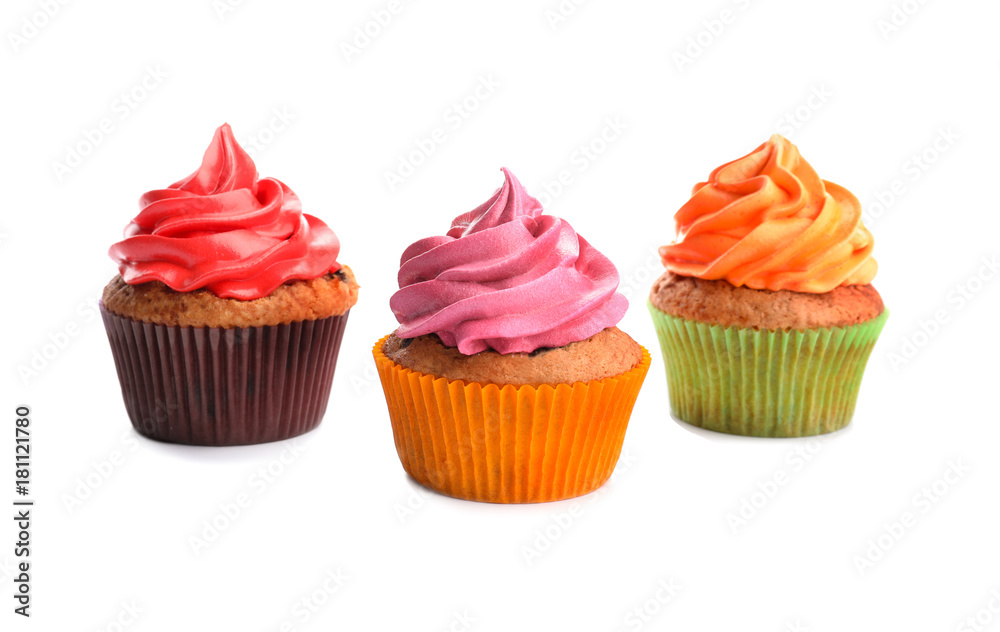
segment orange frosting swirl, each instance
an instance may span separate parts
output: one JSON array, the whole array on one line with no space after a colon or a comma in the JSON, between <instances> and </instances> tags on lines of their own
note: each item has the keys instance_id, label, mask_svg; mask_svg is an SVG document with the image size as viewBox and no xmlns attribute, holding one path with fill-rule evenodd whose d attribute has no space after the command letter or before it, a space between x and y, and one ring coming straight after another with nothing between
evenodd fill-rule
<instances>
[{"instance_id":1,"label":"orange frosting swirl","mask_svg":"<svg viewBox=\"0 0 1000 632\"><path fill-rule=\"evenodd\" d=\"M860 204L857 198L843 187L823 180L801 156L796 146L780 135L776 134L750 154L716 168L705 182L695 185L691 198L675 215L678 238L675 243L659 248L664 267L677 274L711 280L725 280L733 285L774 291L785 290L814 293L828 292L841 285L862 285L871 283L878 266L872 257L873 237L863 224Z\"/></svg>"}]
</instances>

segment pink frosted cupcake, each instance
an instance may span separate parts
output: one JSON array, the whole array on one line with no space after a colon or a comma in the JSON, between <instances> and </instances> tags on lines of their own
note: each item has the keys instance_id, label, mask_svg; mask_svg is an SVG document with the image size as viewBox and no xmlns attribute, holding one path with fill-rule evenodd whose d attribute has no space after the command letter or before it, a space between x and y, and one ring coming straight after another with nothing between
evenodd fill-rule
<instances>
[{"instance_id":1,"label":"pink frosted cupcake","mask_svg":"<svg viewBox=\"0 0 1000 632\"><path fill-rule=\"evenodd\" d=\"M619 276L615 266L562 219L544 214L540 205L505 168L505 183L486 203L454 219L446 235L419 240L403 252L398 279L400 288L389 303L401 327L378 342L373 349L384 388L398 453L405 470L423 485L458 498L507 503L557 500L591 492L605 482L616 465L631 411L649 364L649 353L615 326L627 310L627 301L617 290Z\"/></svg>"}]
</instances>

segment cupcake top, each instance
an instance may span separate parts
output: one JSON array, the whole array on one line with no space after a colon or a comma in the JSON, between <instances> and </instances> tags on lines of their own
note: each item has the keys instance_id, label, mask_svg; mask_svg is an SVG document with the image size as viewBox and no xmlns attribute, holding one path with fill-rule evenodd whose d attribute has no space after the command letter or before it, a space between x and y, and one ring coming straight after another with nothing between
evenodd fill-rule
<instances>
[{"instance_id":1,"label":"cupcake top","mask_svg":"<svg viewBox=\"0 0 1000 632\"><path fill-rule=\"evenodd\" d=\"M424 238L408 247L402 255L398 279L400 290L393 295L389 304L400 325L395 334L402 339L434 333L447 345L469 355L492 349L500 353L529 353L541 348L555 348L583 340L619 323L628 306L624 296L616 292L620 276L612 263L575 232L566 220L544 214L540 203L526 192L509 170L503 169L505 182L489 200L473 210L455 218L445 236Z\"/></svg>"},{"instance_id":2,"label":"cupcake top","mask_svg":"<svg viewBox=\"0 0 1000 632\"><path fill-rule=\"evenodd\" d=\"M665 268L676 274L708 280L724 280L735 286L774 291L785 290L810 293L826 293L839 286L870 284L877 271L877 264L872 257L873 237L863 224L860 203L854 195L839 185L823 180L801 156L796 146L780 135L776 134L749 154L715 169L707 181L695 185L691 198L675 215L677 240L659 250Z\"/></svg>"},{"instance_id":3,"label":"cupcake top","mask_svg":"<svg viewBox=\"0 0 1000 632\"><path fill-rule=\"evenodd\" d=\"M235 140L228 123L218 128L198 171L165 189L149 191L140 198L140 212L124 230L125 239L111 246L108 254L118 265L122 277L129 285L157 281L180 293L203 288L220 298L248 300L263 298L288 281L314 279L341 269L337 259L341 244L332 230L318 218L303 213L299 199L285 184L274 178L259 178L254 162Z\"/></svg>"}]
</instances>

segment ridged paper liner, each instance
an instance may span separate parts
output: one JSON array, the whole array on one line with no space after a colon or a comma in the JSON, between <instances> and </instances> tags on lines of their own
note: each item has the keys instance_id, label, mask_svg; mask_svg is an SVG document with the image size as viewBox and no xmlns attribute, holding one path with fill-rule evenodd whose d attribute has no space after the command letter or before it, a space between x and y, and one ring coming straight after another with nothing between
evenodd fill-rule
<instances>
[{"instance_id":1,"label":"ridged paper liner","mask_svg":"<svg viewBox=\"0 0 1000 632\"><path fill-rule=\"evenodd\" d=\"M323 319L272 326L229 329L205 327L184 327L147 324L111 313L100 306L112 350L128 415L137 431L150 438L166 442L210 446L256 444L298 436L316 427L325 413L342 336L349 312Z\"/></svg>"},{"instance_id":2,"label":"ridged paper liner","mask_svg":"<svg viewBox=\"0 0 1000 632\"><path fill-rule=\"evenodd\" d=\"M853 326L802 330L763 330L712 325L669 315L648 303L659 339L666 369L671 409L674 416L695 426L726 433L762 437L799 437L828 433L845 427L852 418L865 366L888 315L887 310L874 319Z\"/></svg>"},{"instance_id":3,"label":"ridged paper liner","mask_svg":"<svg viewBox=\"0 0 1000 632\"><path fill-rule=\"evenodd\" d=\"M498 503L530 503L560 500L587 494L604 484L612 474L619 457L631 411L650 364L650 354L643 348L640 364L621 375L587 383L532 386L497 385L446 379L409 370L388 359L381 350L387 337L376 342L373 351L388 406L397 452L406 472L424 486L455 498Z\"/></svg>"}]
</instances>

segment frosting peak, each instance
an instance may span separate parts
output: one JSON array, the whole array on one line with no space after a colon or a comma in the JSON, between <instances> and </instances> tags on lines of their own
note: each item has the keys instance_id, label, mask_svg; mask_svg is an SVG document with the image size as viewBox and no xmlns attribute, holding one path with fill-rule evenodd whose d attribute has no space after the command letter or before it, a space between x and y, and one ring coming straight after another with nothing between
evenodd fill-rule
<instances>
[{"instance_id":1,"label":"frosting peak","mask_svg":"<svg viewBox=\"0 0 1000 632\"><path fill-rule=\"evenodd\" d=\"M250 157L237 143L228 123L218 128L198 171L164 189L149 191L140 197L140 212L124 230L125 239L109 248L109 256L118 263L121 276L129 285L159 280L174 290L184 292L205 288L222 298L250 300L266 296L287 281L316 278L338 269L339 240L330 228L319 219L303 213L299 199L284 183L272 178L259 179L255 165Z\"/></svg>"},{"instance_id":2,"label":"frosting peak","mask_svg":"<svg viewBox=\"0 0 1000 632\"><path fill-rule=\"evenodd\" d=\"M707 181L696 185L691 198L676 214L677 241L659 249L665 267L677 274L711 280L723 279L734 285L760 289L821 293L828 292L840 285L870 284L878 269L872 256L873 236L863 225L859 200L843 187L821 179L792 143L776 134L749 154L715 169Z\"/></svg>"},{"instance_id":3,"label":"frosting peak","mask_svg":"<svg viewBox=\"0 0 1000 632\"><path fill-rule=\"evenodd\" d=\"M452 226L447 235L454 238L464 237L506 223L514 221L518 218L524 216L535 218L543 212L541 203L529 194L511 172L505 167L501 169L505 178L504 183L491 198L475 209L458 217L453 221Z\"/></svg>"},{"instance_id":4,"label":"frosting peak","mask_svg":"<svg viewBox=\"0 0 1000 632\"><path fill-rule=\"evenodd\" d=\"M216 131L212 142L204 154L201 166L198 170L186 178L170 186L173 189L178 189L204 196L239 189L252 189L258 178L256 167L251 158L235 140L231 128L228 124L223 124Z\"/></svg>"},{"instance_id":5,"label":"frosting peak","mask_svg":"<svg viewBox=\"0 0 1000 632\"><path fill-rule=\"evenodd\" d=\"M618 323L627 309L627 300L616 292L620 276L612 263L575 232L565 220L543 214L542 205L528 193L508 169L503 169L505 182L488 201L471 211L455 218L447 235L419 240L404 251L398 276L399 288L389 303L400 325L396 333L401 339L436 333L444 343L469 356L490 348L502 353L528 353L543 347L558 347L587 338Z\"/></svg>"}]
</instances>

